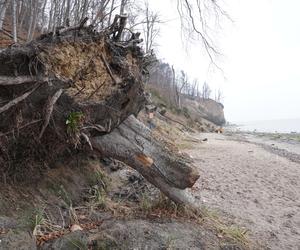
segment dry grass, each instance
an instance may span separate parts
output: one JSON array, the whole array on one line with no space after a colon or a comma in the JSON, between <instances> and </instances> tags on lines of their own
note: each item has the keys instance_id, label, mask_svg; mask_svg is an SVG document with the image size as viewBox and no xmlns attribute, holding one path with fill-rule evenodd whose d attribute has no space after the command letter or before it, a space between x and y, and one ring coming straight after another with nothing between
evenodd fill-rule
<instances>
[{"instance_id":1,"label":"dry grass","mask_svg":"<svg viewBox=\"0 0 300 250\"><path fill-rule=\"evenodd\" d=\"M150 218L154 217L163 219L164 218L170 218L180 220L189 221L211 229L220 239L225 241L229 241L242 247L245 249L248 249L250 244L247 238L247 230L239 227L235 225L228 225L221 220L217 213L208 209L204 207L197 209L191 208L187 206L177 204L172 201L168 198L161 194L159 198L154 203L151 197L144 195L141 201L137 211L134 213L136 216L140 216Z\"/></svg>"},{"instance_id":2,"label":"dry grass","mask_svg":"<svg viewBox=\"0 0 300 250\"><path fill-rule=\"evenodd\" d=\"M82 228L99 227L90 215L94 213L100 213L110 214L113 219L131 219L160 220L162 221L171 219L181 222L188 222L197 224L206 230L210 230L223 242L238 245L245 249L248 245L246 230L237 227L223 223L216 213L204 208L197 210L184 206L176 204L162 194L158 196L154 195L148 188L139 194L140 200L138 203L126 200L118 201L113 200L109 193L106 193L105 188L110 186L110 180L103 171L100 174L99 163L91 161L88 168L85 168L85 172L89 171L90 175L85 177L90 186L89 189L83 190L83 200L75 206L71 196L63 186L57 185L56 191L57 197L67 205L68 213L61 218L60 222L51 218L56 217L49 214L49 209L41 209L34 212L30 218L31 228L38 239L38 244L42 244L47 241L64 235L70 232L70 225L75 224L80 225ZM170 239L169 246L172 247L172 239ZM55 209L50 212L58 214Z\"/></svg>"}]
</instances>

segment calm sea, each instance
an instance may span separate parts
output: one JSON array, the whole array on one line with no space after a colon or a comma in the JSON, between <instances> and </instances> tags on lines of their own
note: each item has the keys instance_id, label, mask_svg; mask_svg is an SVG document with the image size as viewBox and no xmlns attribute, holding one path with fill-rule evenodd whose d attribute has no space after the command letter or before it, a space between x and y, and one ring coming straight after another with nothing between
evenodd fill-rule
<instances>
[{"instance_id":1,"label":"calm sea","mask_svg":"<svg viewBox=\"0 0 300 250\"><path fill-rule=\"evenodd\" d=\"M300 133L300 118L296 119L287 119L275 120L259 121L247 122L239 125L238 127L240 130L253 132L254 131L259 132L280 133L291 133L293 132Z\"/></svg>"}]
</instances>

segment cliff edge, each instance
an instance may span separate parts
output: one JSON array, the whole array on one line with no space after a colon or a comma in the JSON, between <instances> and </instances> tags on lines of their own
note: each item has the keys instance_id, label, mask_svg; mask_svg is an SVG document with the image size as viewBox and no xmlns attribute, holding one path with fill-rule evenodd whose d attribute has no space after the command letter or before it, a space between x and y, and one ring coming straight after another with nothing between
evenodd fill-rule
<instances>
[{"instance_id":1,"label":"cliff edge","mask_svg":"<svg viewBox=\"0 0 300 250\"><path fill-rule=\"evenodd\" d=\"M185 96L183 96L182 101L182 106L186 108L189 112L192 118L195 119L199 118L203 118L219 126L222 126L226 122L224 114L224 105L211 99L206 99L197 97L192 99L192 98Z\"/></svg>"}]
</instances>

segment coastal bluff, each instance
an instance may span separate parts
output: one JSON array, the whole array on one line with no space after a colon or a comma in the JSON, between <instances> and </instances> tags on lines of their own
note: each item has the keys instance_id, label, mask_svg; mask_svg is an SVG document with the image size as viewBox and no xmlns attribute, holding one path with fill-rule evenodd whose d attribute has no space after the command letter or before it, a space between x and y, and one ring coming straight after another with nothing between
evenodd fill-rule
<instances>
[{"instance_id":1,"label":"coastal bluff","mask_svg":"<svg viewBox=\"0 0 300 250\"><path fill-rule=\"evenodd\" d=\"M203 118L219 126L222 126L226 121L224 114L224 106L223 104L211 99L206 99L198 97L192 98L188 96L184 95L182 99L182 105L188 110L190 114L193 119L202 118Z\"/></svg>"}]
</instances>

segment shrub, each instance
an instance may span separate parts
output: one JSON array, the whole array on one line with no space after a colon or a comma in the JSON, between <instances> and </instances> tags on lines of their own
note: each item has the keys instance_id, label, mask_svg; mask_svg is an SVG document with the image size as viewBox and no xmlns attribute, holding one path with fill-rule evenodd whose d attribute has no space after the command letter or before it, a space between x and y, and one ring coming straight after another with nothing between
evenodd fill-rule
<instances>
[{"instance_id":1,"label":"shrub","mask_svg":"<svg viewBox=\"0 0 300 250\"><path fill-rule=\"evenodd\" d=\"M70 134L75 134L79 132L79 129L84 117L84 114L81 112L71 112L68 117L66 121L67 128L67 132Z\"/></svg>"}]
</instances>

